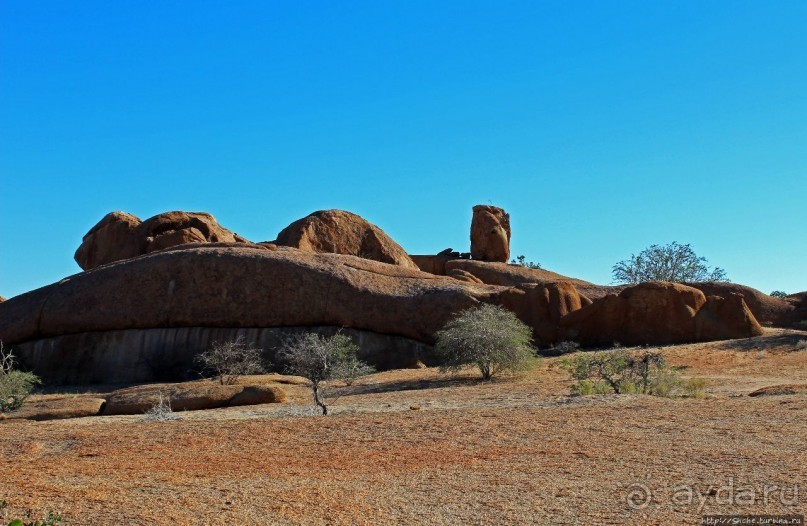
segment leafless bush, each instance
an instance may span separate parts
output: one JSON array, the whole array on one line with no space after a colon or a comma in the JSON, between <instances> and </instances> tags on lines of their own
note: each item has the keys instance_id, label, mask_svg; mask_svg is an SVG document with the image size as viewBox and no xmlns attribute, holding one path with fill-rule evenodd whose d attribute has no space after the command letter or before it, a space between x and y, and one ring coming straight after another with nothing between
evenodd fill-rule
<instances>
[{"instance_id":1,"label":"leafless bush","mask_svg":"<svg viewBox=\"0 0 807 526\"><path fill-rule=\"evenodd\" d=\"M336 334L330 337L325 337L312 332L289 338L285 343L284 347L279 353L279 357L286 365L286 369L288 373L304 377L310 381L315 404L321 408L323 416L328 414L328 408L324 402L321 390L323 382L339 379L351 382L360 375L372 372L372 368L357 358L358 347L351 338L343 334Z\"/></svg>"},{"instance_id":2,"label":"leafless bush","mask_svg":"<svg viewBox=\"0 0 807 526\"><path fill-rule=\"evenodd\" d=\"M797 350L807 350L807 340L799 340L801 341L797 342L796 347Z\"/></svg>"},{"instance_id":3,"label":"leafless bush","mask_svg":"<svg viewBox=\"0 0 807 526\"><path fill-rule=\"evenodd\" d=\"M222 385L234 385L240 376L261 373L266 370L262 358L262 349L251 347L244 342L243 338L239 337L235 341L215 342L208 350L196 356L195 360L204 370L212 372Z\"/></svg>"},{"instance_id":4,"label":"leafless bush","mask_svg":"<svg viewBox=\"0 0 807 526\"><path fill-rule=\"evenodd\" d=\"M143 420L146 422L163 422L179 420L179 417L174 414L170 404L170 399L163 396L162 392L158 392L158 402L151 408L144 413Z\"/></svg>"}]
</instances>

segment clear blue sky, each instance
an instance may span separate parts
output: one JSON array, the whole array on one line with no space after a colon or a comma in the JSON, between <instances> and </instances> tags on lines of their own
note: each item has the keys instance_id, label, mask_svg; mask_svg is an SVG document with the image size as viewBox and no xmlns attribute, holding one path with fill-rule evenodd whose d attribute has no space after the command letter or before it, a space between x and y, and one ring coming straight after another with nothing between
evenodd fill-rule
<instances>
[{"instance_id":1,"label":"clear blue sky","mask_svg":"<svg viewBox=\"0 0 807 526\"><path fill-rule=\"evenodd\" d=\"M286 224L317 209L338 208L356 212L382 227L411 253L434 253L446 247L467 250L472 205L489 202L507 208L513 220L512 250L561 273L600 283L611 282L611 265L653 243L686 242L733 280L768 292L779 288L791 293L807 287L807 1L638 1L274 2L270 1L116 2L42 2L3 0L0 13L0 295L10 297L80 271L72 257L84 233L109 211L124 210L143 218L168 210L209 211L225 226L254 241L271 240Z\"/></svg>"}]
</instances>

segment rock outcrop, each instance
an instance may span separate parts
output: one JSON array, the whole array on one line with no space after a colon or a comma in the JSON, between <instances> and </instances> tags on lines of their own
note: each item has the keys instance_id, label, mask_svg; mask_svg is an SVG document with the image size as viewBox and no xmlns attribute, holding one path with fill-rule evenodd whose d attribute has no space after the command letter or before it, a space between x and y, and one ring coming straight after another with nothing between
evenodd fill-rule
<instances>
[{"instance_id":1,"label":"rock outcrop","mask_svg":"<svg viewBox=\"0 0 807 526\"><path fill-rule=\"evenodd\" d=\"M97 416L102 412L106 402L105 399L94 396L81 395L77 396L64 396L44 395L34 400L29 398L19 410L8 413L0 413L0 420L13 420L18 419L39 421Z\"/></svg>"},{"instance_id":2,"label":"rock outcrop","mask_svg":"<svg viewBox=\"0 0 807 526\"><path fill-rule=\"evenodd\" d=\"M414 269L418 268L403 248L378 227L355 214L340 210L326 210L315 212L291 224L280 232L273 243L279 246L293 247L305 252L316 253L330 253L350 255L400 266L405 268Z\"/></svg>"},{"instance_id":3,"label":"rock outcrop","mask_svg":"<svg viewBox=\"0 0 807 526\"><path fill-rule=\"evenodd\" d=\"M280 386L258 385L222 385L212 382L190 382L182 384L154 384L121 389L112 392L106 398L106 404L102 412L103 415L115 415L142 414L159 402L159 395L169 398L173 411L186 411L272 403L283 403L288 399L285 392Z\"/></svg>"},{"instance_id":4,"label":"rock outcrop","mask_svg":"<svg viewBox=\"0 0 807 526\"><path fill-rule=\"evenodd\" d=\"M772 325L786 327L792 323L794 306L785 299L773 297L750 287L738 284L725 282L694 282L686 284L702 291L706 296L719 296L727 298L734 294L738 294L742 296L746 304L760 323L764 325Z\"/></svg>"},{"instance_id":5,"label":"rock outcrop","mask_svg":"<svg viewBox=\"0 0 807 526\"><path fill-rule=\"evenodd\" d=\"M626 345L669 344L755 336L762 334L762 329L740 296L733 296L727 299L713 297L709 299L699 290L685 285L660 282L649 282L626 288L620 294L610 294L586 306L563 317L560 323L564 337L587 346L601 346L619 343Z\"/></svg>"},{"instance_id":6,"label":"rock outcrop","mask_svg":"<svg viewBox=\"0 0 807 526\"><path fill-rule=\"evenodd\" d=\"M498 262L491 262L465 259L444 255L412 255L411 257L422 271L438 275L445 275L450 276L461 271L464 275L469 274L486 284L511 287L529 283L550 283L560 281L565 281L571 283L582 293L592 299L598 299L610 293L618 293L626 286L602 286L566 276L544 269L533 269L521 265Z\"/></svg>"},{"instance_id":7,"label":"rock outcrop","mask_svg":"<svg viewBox=\"0 0 807 526\"><path fill-rule=\"evenodd\" d=\"M514 312L520 320L532 328L535 342L542 346L559 341L563 335L560 331L561 321L568 315L590 304L590 300L579 292L572 283L561 281L549 283L539 284L525 284L509 288L499 294L496 303Z\"/></svg>"},{"instance_id":8,"label":"rock outcrop","mask_svg":"<svg viewBox=\"0 0 807 526\"><path fill-rule=\"evenodd\" d=\"M3 302L7 300L4 297L0 296L0 302Z\"/></svg>"},{"instance_id":9,"label":"rock outcrop","mask_svg":"<svg viewBox=\"0 0 807 526\"><path fill-rule=\"evenodd\" d=\"M130 258L182 244L216 242L248 242L247 240L220 226L212 215L205 213L194 213L175 211L160 214L143 221L133 215L123 212L112 212L108 214L85 235L81 245L75 253L75 260L83 270L90 270L105 264Z\"/></svg>"},{"instance_id":10,"label":"rock outcrop","mask_svg":"<svg viewBox=\"0 0 807 526\"><path fill-rule=\"evenodd\" d=\"M503 287L472 283L351 256L307 253L292 248L219 244L183 245L94 269L14 298L0 305L0 333L7 344L13 344L25 364L50 381L81 382L139 381L179 376L190 367L193 356L217 340L242 336L270 351L279 336L276 330L345 329L359 342L361 356L381 369L411 366L428 359L428 345L433 342L435 332L460 311L486 302L506 306L533 328L537 344L548 345L555 338L557 322L569 311L587 303L570 283Z\"/></svg>"},{"instance_id":11,"label":"rock outcrop","mask_svg":"<svg viewBox=\"0 0 807 526\"><path fill-rule=\"evenodd\" d=\"M500 262L508 262L510 257L510 250L509 246L511 234L509 215L501 208L485 205L478 205L473 207L473 214L471 226L471 257L476 260Z\"/></svg>"}]
</instances>

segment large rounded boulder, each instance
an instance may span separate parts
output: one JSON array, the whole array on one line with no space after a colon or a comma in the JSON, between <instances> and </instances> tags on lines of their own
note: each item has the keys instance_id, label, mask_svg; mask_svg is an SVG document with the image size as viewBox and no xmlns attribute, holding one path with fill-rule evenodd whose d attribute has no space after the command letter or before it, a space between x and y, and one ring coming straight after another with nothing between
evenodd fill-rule
<instances>
[{"instance_id":1,"label":"large rounded boulder","mask_svg":"<svg viewBox=\"0 0 807 526\"><path fill-rule=\"evenodd\" d=\"M273 243L279 246L293 247L305 252L314 253L330 253L350 255L417 270L417 266L410 258L404 249L378 227L355 214L341 210L325 210L316 212L294 222L280 232Z\"/></svg>"},{"instance_id":2,"label":"large rounded boulder","mask_svg":"<svg viewBox=\"0 0 807 526\"><path fill-rule=\"evenodd\" d=\"M90 270L102 265L135 257L174 246L192 243L227 242L248 242L246 239L220 226L213 216L206 213L173 211L160 214L143 221L133 215L123 212L112 212L108 214L85 235L81 244L74 256L76 261L83 270Z\"/></svg>"},{"instance_id":3,"label":"large rounded boulder","mask_svg":"<svg viewBox=\"0 0 807 526\"><path fill-rule=\"evenodd\" d=\"M609 294L580 309L566 315L560 320L561 331L567 339L574 340L586 346L603 346L618 343L626 345L667 344L686 343L714 339L743 338L762 334L762 329L740 296L733 296L728 299L714 297L709 299L698 289L681 284L662 282L648 282L626 288L618 294Z\"/></svg>"}]
</instances>

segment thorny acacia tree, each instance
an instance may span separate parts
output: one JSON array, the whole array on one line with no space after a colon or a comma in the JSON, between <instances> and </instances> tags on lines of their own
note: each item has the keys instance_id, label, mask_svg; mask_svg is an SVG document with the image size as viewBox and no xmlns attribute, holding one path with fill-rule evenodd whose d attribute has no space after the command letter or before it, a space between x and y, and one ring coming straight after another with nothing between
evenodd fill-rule
<instances>
[{"instance_id":1,"label":"thorny acacia tree","mask_svg":"<svg viewBox=\"0 0 807 526\"><path fill-rule=\"evenodd\" d=\"M323 416L328 414L328 409L321 395L322 382L338 379L344 380L350 383L359 376L365 375L374 371L371 367L358 359L357 355L358 347L348 335L338 333L330 337L323 336L315 333L307 333L289 338L278 354L281 361L286 364L286 371L290 374L301 376L309 380L315 404L321 408Z\"/></svg>"},{"instance_id":2,"label":"thorny acacia tree","mask_svg":"<svg viewBox=\"0 0 807 526\"><path fill-rule=\"evenodd\" d=\"M724 270L717 267L710 269L706 264L706 258L697 256L688 244L680 245L676 241L664 246L652 245L626 260L621 261L614 265L612 269L614 281L618 283L633 284L650 281L687 282L698 282L702 281L719 282L725 282L729 281Z\"/></svg>"}]
</instances>

